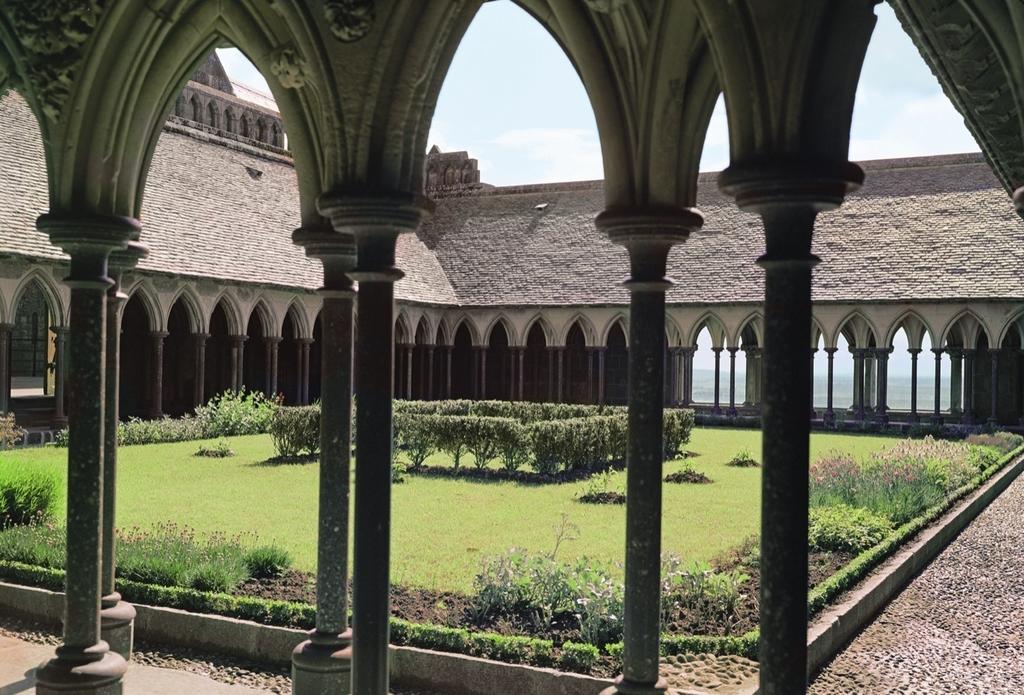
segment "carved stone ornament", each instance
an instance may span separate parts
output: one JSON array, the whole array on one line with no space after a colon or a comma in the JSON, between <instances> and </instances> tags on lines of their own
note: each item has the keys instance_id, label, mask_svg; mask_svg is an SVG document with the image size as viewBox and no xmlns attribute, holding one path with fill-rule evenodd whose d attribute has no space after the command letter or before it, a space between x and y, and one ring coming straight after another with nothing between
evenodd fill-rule
<instances>
[{"instance_id":1,"label":"carved stone ornament","mask_svg":"<svg viewBox=\"0 0 1024 695\"><path fill-rule=\"evenodd\" d=\"M342 42L354 42L366 36L372 27L375 16L374 0L327 0L324 4L324 12L332 33Z\"/></svg>"},{"instance_id":2,"label":"carved stone ornament","mask_svg":"<svg viewBox=\"0 0 1024 695\"><path fill-rule=\"evenodd\" d=\"M58 119L74 82L75 73L81 60L81 49L97 25L103 9L104 0L50 0L46 2L35 0L5 0L2 6L29 59L25 77L47 118L53 121Z\"/></svg>"},{"instance_id":3,"label":"carved stone ornament","mask_svg":"<svg viewBox=\"0 0 1024 695\"><path fill-rule=\"evenodd\" d=\"M282 86L287 89L295 89L303 87L307 82L309 75L309 64L293 49L288 48L277 51L271 58L271 72L279 81Z\"/></svg>"}]
</instances>

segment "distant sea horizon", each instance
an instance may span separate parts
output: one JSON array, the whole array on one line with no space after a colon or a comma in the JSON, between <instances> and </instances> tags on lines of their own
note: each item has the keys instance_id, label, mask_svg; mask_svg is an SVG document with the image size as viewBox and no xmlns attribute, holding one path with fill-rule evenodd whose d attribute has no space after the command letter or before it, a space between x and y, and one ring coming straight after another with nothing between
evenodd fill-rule
<instances>
[{"instance_id":1,"label":"distant sea horizon","mask_svg":"<svg viewBox=\"0 0 1024 695\"><path fill-rule=\"evenodd\" d=\"M889 374L888 379L888 408L898 410L909 410L911 406L911 376L902 374ZM849 409L853 403L853 375L849 373L833 373L833 410ZM714 403L714 370L694 368L693 400L698 403ZM934 373L929 371L919 372L917 389L919 413L934 410ZM827 373L815 373L813 400L815 408L827 408ZM723 407L729 404L729 374L727 368L723 368L720 378L720 402ZM745 398L745 372L736 371L736 403L742 403ZM944 374L941 398L941 409L949 409L949 386L948 375Z\"/></svg>"}]
</instances>

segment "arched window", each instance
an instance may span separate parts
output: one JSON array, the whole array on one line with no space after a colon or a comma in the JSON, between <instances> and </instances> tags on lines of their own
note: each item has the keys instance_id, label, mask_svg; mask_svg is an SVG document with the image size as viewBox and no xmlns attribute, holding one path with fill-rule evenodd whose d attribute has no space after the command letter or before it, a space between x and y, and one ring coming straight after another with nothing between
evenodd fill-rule
<instances>
[{"instance_id":1,"label":"arched window","mask_svg":"<svg viewBox=\"0 0 1024 695\"><path fill-rule=\"evenodd\" d=\"M235 133L237 128L237 120L233 111L230 107L225 110L225 130L230 133Z\"/></svg>"},{"instance_id":2,"label":"arched window","mask_svg":"<svg viewBox=\"0 0 1024 695\"><path fill-rule=\"evenodd\" d=\"M214 101L211 100L207 106L207 118L206 120L207 124L215 128L219 127L219 115L217 107Z\"/></svg>"},{"instance_id":3,"label":"arched window","mask_svg":"<svg viewBox=\"0 0 1024 695\"><path fill-rule=\"evenodd\" d=\"M246 138L250 137L250 125L249 120L247 116L243 114L239 120L239 127L238 132L241 136Z\"/></svg>"},{"instance_id":4,"label":"arched window","mask_svg":"<svg viewBox=\"0 0 1024 695\"><path fill-rule=\"evenodd\" d=\"M197 97L194 94L191 99L191 112L190 116L192 120L198 123L202 123L202 107Z\"/></svg>"},{"instance_id":5,"label":"arched window","mask_svg":"<svg viewBox=\"0 0 1024 695\"><path fill-rule=\"evenodd\" d=\"M255 139L261 142L267 142L266 128L266 124L262 118L258 118L256 121L256 130Z\"/></svg>"},{"instance_id":6,"label":"arched window","mask_svg":"<svg viewBox=\"0 0 1024 695\"><path fill-rule=\"evenodd\" d=\"M281 138L281 130L278 124L274 122L271 127L271 139L270 144L275 147L282 147Z\"/></svg>"}]
</instances>

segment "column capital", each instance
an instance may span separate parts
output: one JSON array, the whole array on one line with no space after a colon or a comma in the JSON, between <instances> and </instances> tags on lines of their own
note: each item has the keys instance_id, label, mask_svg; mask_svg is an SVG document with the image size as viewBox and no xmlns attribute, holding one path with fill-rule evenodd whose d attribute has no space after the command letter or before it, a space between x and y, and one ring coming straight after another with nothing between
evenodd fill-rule
<instances>
[{"instance_id":1,"label":"column capital","mask_svg":"<svg viewBox=\"0 0 1024 695\"><path fill-rule=\"evenodd\" d=\"M349 297L354 296L353 282L348 273L356 267L357 251L354 235L341 231L336 231L327 225L301 227L293 231L292 236L293 243L304 248L307 257L320 260L324 269L324 285L318 292L325 297Z\"/></svg>"},{"instance_id":2,"label":"column capital","mask_svg":"<svg viewBox=\"0 0 1024 695\"><path fill-rule=\"evenodd\" d=\"M739 349L738 347L727 347L726 349L730 354L731 356L735 356L735 355Z\"/></svg>"},{"instance_id":3,"label":"column capital","mask_svg":"<svg viewBox=\"0 0 1024 695\"><path fill-rule=\"evenodd\" d=\"M883 347L879 348L875 348L874 351L875 356L884 359L888 359L889 355L893 352L894 348L892 347Z\"/></svg>"},{"instance_id":4,"label":"column capital","mask_svg":"<svg viewBox=\"0 0 1024 695\"><path fill-rule=\"evenodd\" d=\"M265 336L263 339L266 344L271 345L276 345L282 342L283 338L280 336Z\"/></svg>"},{"instance_id":5,"label":"column capital","mask_svg":"<svg viewBox=\"0 0 1024 695\"><path fill-rule=\"evenodd\" d=\"M935 347L931 348L931 352L935 354L936 359L940 359L943 352L947 350L948 349L940 348L933 348Z\"/></svg>"},{"instance_id":6,"label":"column capital","mask_svg":"<svg viewBox=\"0 0 1024 695\"><path fill-rule=\"evenodd\" d=\"M238 343L242 343L246 342L250 337L247 335L232 334L229 337L231 341Z\"/></svg>"},{"instance_id":7,"label":"column capital","mask_svg":"<svg viewBox=\"0 0 1024 695\"><path fill-rule=\"evenodd\" d=\"M161 341L171 334L167 331L152 331L148 334L151 338L160 340Z\"/></svg>"},{"instance_id":8,"label":"column capital","mask_svg":"<svg viewBox=\"0 0 1024 695\"><path fill-rule=\"evenodd\" d=\"M70 327L63 325L59 325L57 326L51 326L50 330L54 332L55 335L58 340L64 340L68 335L70 331Z\"/></svg>"},{"instance_id":9,"label":"column capital","mask_svg":"<svg viewBox=\"0 0 1024 695\"><path fill-rule=\"evenodd\" d=\"M39 230L47 234L53 244L59 247L72 257L71 280L95 281L96 277L76 276L75 256L91 256L105 261L113 251L126 249L128 240L139 239L141 232L141 223L134 218L111 215L105 215L85 211L79 212L70 211L43 214L37 220L36 225Z\"/></svg>"},{"instance_id":10,"label":"column capital","mask_svg":"<svg viewBox=\"0 0 1024 695\"><path fill-rule=\"evenodd\" d=\"M624 246L627 250L630 262L630 276L624 283L629 292L664 292L672 285L671 280L666 277L667 257L672 246L686 241L692 231L701 228L704 218L696 209L671 206L648 205L644 206L616 206L607 208L598 215L595 221L597 228L614 243Z\"/></svg>"},{"instance_id":11,"label":"column capital","mask_svg":"<svg viewBox=\"0 0 1024 695\"><path fill-rule=\"evenodd\" d=\"M192 337L196 342L204 343L211 337L209 333L192 333Z\"/></svg>"},{"instance_id":12,"label":"column capital","mask_svg":"<svg viewBox=\"0 0 1024 695\"><path fill-rule=\"evenodd\" d=\"M15 327L15 324L11 323L0 323L0 335L6 335L11 333Z\"/></svg>"},{"instance_id":13,"label":"column capital","mask_svg":"<svg viewBox=\"0 0 1024 695\"><path fill-rule=\"evenodd\" d=\"M824 347L824 352L831 358L838 351L838 347L826 347L825 349Z\"/></svg>"},{"instance_id":14,"label":"column capital","mask_svg":"<svg viewBox=\"0 0 1024 695\"><path fill-rule=\"evenodd\" d=\"M907 351L912 357L916 357L918 354L922 352L922 348L908 348Z\"/></svg>"},{"instance_id":15,"label":"column capital","mask_svg":"<svg viewBox=\"0 0 1024 695\"><path fill-rule=\"evenodd\" d=\"M306 346L311 345L315 340L311 337L299 337L294 340L301 345Z\"/></svg>"},{"instance_id":16,"label":"column capital","mask_svg":"<svg viewBox=\"0 0 1024 695\"><path fill-rule=\"evenodd\" d=\"M726 348L722 347L712 347L711 350L717 354L719 354Z\"/></svg>"},{"instance_id":17,"label":"column capital","mask_svg":"<svg viewBox=\"0 0 1024 695\"><path fill-rule=\"evenodd\" d=\"M757 356L761 350L760 346L744 346L740 349L748 356ZM696 348L691 348L691 355L693 350L694 352Z\"/></svg>"},{"instance_id":18,"label":"column capital","mask_svg":"<svg viewBox=\"0 0 1024 695\"><path fill-rule=\"evenodd\" d=\"M111 253L109 259L109 266L112 272L122 272L134 269L137 265L139 261L145 258L149 255L149 251L147 247L139 241L129 240L123 249L116 250Z\"/></svg>"}]
</instances>

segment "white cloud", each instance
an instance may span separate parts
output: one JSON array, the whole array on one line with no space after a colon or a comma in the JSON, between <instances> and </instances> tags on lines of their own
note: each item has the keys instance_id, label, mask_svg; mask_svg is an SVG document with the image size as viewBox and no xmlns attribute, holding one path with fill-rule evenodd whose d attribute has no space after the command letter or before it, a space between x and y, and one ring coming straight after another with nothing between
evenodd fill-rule
<instances>
[{"instance_id":1,"label":"white cloud","mask_svg":"<svg viewBox=\"0 0 1024 695\"><path fill-rule=\"evenodd\" d=\"M855 125L850 144L850 159L861 160L979 151L979 147L964 125L962 117L941 92L929 96L907 100L888 117L881 116L879 125L870 132L862 134ZM892 102L892 94L886 100ZM874 115L878 117L877 109Z\"/></svg>"},{"instance_id":2,"label":"white cloud","mask_svg":"<svg viewBox=\"0 0 1024 695\"><path fill-rule=\"evenodd\" d=\"M492 143L510 152L508 157L518 157L535 166L526 167L537 171L529 180L535 183L547 183L567 181L599 179L603 178L603 167L600 145L596 131L588 129L572 128L530 128L508 130L497 136ZM497 182L500 177L496 175L487 179Z\"/></svg>"}]
</instances>

